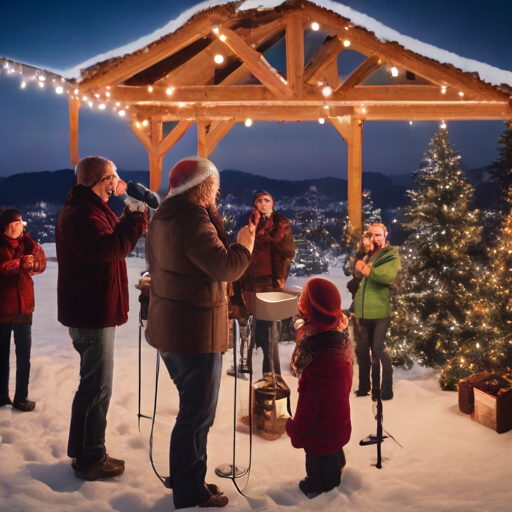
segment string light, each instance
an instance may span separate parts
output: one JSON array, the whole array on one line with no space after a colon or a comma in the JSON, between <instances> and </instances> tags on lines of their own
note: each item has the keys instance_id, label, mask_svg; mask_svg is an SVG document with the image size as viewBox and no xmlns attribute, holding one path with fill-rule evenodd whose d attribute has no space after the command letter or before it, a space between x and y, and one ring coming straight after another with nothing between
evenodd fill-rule
<instances>
[{"instance_id":1,"label":"string light","mask_svg":"<svg viewBox=\"0 0 512 512\"><path fill-rule=\"evenodd\" d=\"M100 104L99 106L100 107L98 108L102 110L106 108L106 105L104 104Z\"/></svg>"},{"instance_id":2,"label":"string light","mask_svg":"<svg viewBox=\"0 0 512 512\"><path fill-rule=\"evenodd\" d=\"M79 90L77 89L75 89L74 92L75 95L78 95L79 94Z\"/></svg>"},{"instance_id":3,"label":"string light","mask_svg":"<svg viewBox=\"0 0 512 512\"><path fill-rule=\"evenodd\" d=\"M462 97L464 96L464 93L463 92L459 92L459 96Z\"/></svg>"},{"instance_id":4,"label":"string light","mask_svg":"<svg viewBox=\"0 0 512 512\"><path fill-rule=\"evenodd\" d=\"M110 92L106 92L106 97L110 97L111 93L110 95Z\"/></svg>"},{"instance_id":5,"label":"string light","mask_svg":"<svg viewBox=\"0 0 512 512\"><path fill-rule=\"evenodd\" d=\"M219 28L216 26L215 25L212 29L212 31L216 34L220 33L219 32Z\"/></svg>"},{"instance_id":6,"label":"string light","mask_svg":"<svg viewBox=\"0 0 512 512\"><path fill-rule=\"evenodd\" d=\"M398 77L399 73L398 69L396 67L392 67L391 69L391 73L393 77Z\"/></svg>"},{"instance_id":7,"label":"string light","mask_svg":"<svg viewBox=\"0 0 512 512\"><path fill-rule=\"evenodd\" d=\"M322 92L323 96L328 97L332 94L332 88L329 86L325 86L324 88L323 86Z\"/></svg>"},{"instance_id":8,"label":"string light","mask_svg":"<svg viewBox=\"0 0 512 512\"><path fill-rule=\"evenodd\" d=\"M63 92L63 88L60 86L58 86L55 90L57 94L62 94Z\"/></svg>"},{"instance_id":9,"label":"string light","mask_svg":"<svg viewBox=\"0 0 512 512\"><path fill-rule=\"evenodd\" d=\"M142 125L144 126L148 126L149 122L148 124L148 120L143 120Z\"/></svg>"},{"instance_id":10,"label":"string light","mask_svg":"<svg viewBox=\"0 0 512 512\"><path fill-rule=\"evenodd\" d=\"M227 38L223 33L222 35L220 35L219 39L223 42L225 42Z\"/></svg>"},{"instance_id":11,"label":"string light","mask_svg":"<svg viewBox=\"0 0 512 512\"><path fill-rule=\"evenodd\" d=\"M318 31L320 27L319 23L315 22L313 22L311 26L312 30L317 31Z\"/></svg>"},{"instance_id":12,"label":"string light","mask_svg":"<svg viewBox=\"0 0 512 512\"><path fill-rule=\"evenodd\" d=\"M325 123L325 119L323 118L319 118L319 122L320 124L324 124Z\"/></svg>"},{"instance_id":13,"label":"string light","mask_svg":"<svg viewBox=\"0 0 512 512\"><path fill-rule=\"evenodd\" d=\"M152 86L148 86L148 92L152 93L153 92L153 88ZM107 95L109 94L108 92Z\"/></svg>"},{"instance_id":14,"label":"string light","mask_svg":"<svg viewBox=\"0 0 512 512\"><path fill-rule=\"evenodd\" d=\"M22 82L20 87L23 89L26 87L26 82L24 81Z\"/></svg>"},{"instance_id":15,"label":"string light","mask_svg":"<svg viewBox=\"0 0 512 512\"><path fill-rule=\"evenodd\" d=\"M173 94L174 90L173 88L169 88L166 90L166 94L170 96L171 95Z\"/></svg>"},{"instance_id":16,"label":"string light","mask_svg":"<svg viewBox=\"0 0 512 512\"><path fill-rule=\"evenodd\" d=\"M116 107L119 107L121 105L120 102L116 102L115 106L116 104Z\"/></svg>"},{"instance_id":17,"label":"string light","mask_svg":"<svg viewBox=\"0 0 512 512\"><path fill-rule=\"evenodd\" d=\"M248 127L252 126L253 123L251 119L249 118L245 120L245 126Z\"/></svg>"},{"instance_id":18,"label":"string light","mask_svg":"<svg viewBox=\"0 0 512 512\"><path fill-rule=\"evenodd\" d=\"M214 56L214 59L215 63L220 64L224 61L224 57L222 55L218 54Z\"/></svg>"},{"instance_id":19,"label":"string light","mask_svg":"<svg viewBox=\"0 0 512 512\"><path fill-rule=\"evenodd\" d=\"M121 110L118 112L119 116L124 117L125 115L125 111L123 110Z\"/></svg>"},{"instance_id":20,"label":"string light","mask_svg":"<svg viewBox=\"0 0 512 512\"><path fill-rule=\"evenodd\" d=\"M444 94L445 94L447 89L446 86L442 86L441 89L441 93Z\"/></svg>"},{"instance_id":21,"label":"string light","mask_svg":"<svg viewBox=\"0 0 512 512\"><path fill-rule=\"evenodd\" d=\"M343 43L344 47L349 47L351 44L352 43L348 40L344 40Z\"/></svg>"},{"instance_id":22,"label":"string light","mask_svg":"<svg viewBox=\"0 0 512 512\"><path fill-rule=\"evenodd\" d=\"M42 88L44 87L44 82L40 81L39 83L38 81L38 85Z\"/></svg>"}]
</instances>

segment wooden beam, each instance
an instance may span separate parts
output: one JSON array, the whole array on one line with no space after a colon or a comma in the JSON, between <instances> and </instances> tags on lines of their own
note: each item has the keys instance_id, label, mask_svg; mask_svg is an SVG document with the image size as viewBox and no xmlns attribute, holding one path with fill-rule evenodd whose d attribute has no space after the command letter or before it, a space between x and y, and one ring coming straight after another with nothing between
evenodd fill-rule
<instances>
[{"instance_id":1,"label":"wooden beam","mask_svg":"<svg viewBox=\"0 0 512 512\"><path fill-rule=\"evenodd\" d=\"M210 123L211 122L203 119L197 119L198 146L198 156L204 158L208 158L208 148L206 140L206 132Z\"/></svg>"},{"instance_id":2,"label":"wooden beam","mask_svg":"<svg viewBox=\"0 0 512 512\"><path fill-rule=\"evenodd\" d=\"M368 58L355 70L351 74L342 84L338 91L338 97L346 94L351 89L357 85L361 84L363 81L382 66L384 62L378 55L373 55Z\"/></svg>"},{"instance_id":3,"label":"wooden beam","mask_svg":"<svg viewBox=\"0 0 512 512\"><path fill-rule=\"evenodd\" d=\"M168 152L182 137L193 123L193 121L189 120L181 120L168 135L164 138L156 149L157 154L161 156L165 156Z\"/></svg>"},{"instance_id":4,"label":"wooden beam","mask_svg":"<svg viewBox=\"0 0 512 512\"><path fill-rule=\"evenodd\" d=\"M234 120L231 120L216 122L216 125L213 129L211 126L210 130L206 136L206 142L208 150L208 154L211 154L214 150L219 141L228 133L234 124ZM213 121L212 124L213 127Z\"/></svg>"},{"instance_id":5,"label":"wooden beam","mask_svg":"<svg viewBox=\"0 0 512 512\"><path fill-rule=\"evenodd\" d=\"M163 42L158 42L123 58L123 61L116 65L114 65L103 74L99 75L95 75L89 79L86 76L79 84L81 89L89 91L109 85L111 86L119 84L138 73L186 47L197 40L211 33L211 20L205 19L197 23L185 25L174 34L170 36Z\"/></svg>"},{"instance_id":6,"label":"wooden beam","mask_svg":"<svg viewBox=\"0 0 512 512\"><path fill-rule=\"evenodd\" d=\"M252 105L248 104L236 105L222 105L218 106L204 105L162 106L157 107L140 105L133 109L142 119L154 114L162 115L163 121L169 121L185 119L190 120L200 119L219 120L233 119L237 122L244 122L248 117L255 121L316 121L320 118L325 118L329 116L341 116L354 113L354 108L350 106L331 106L327 109L320 105L307 106L298 102L292 105Z\"/></svg>"},{"instance_id":7,"label":"wooden beam","mask_svg":"<svg viewBox=\"0 0 512 512\"><path fill-rule=\"evenodd\" d=\"M304 31L302 18L297 15L292 15L287 18L286 33L286 49L287 71L287 78L288 86L293 92L294 98L302 99L303 87L304 65Z\"/></svg>"},{"instance_id":8,"label":"wooden beam","mask_svg":"<svg viewBox=\"0 0 512 512\"><path fill-rule=\"evenodd\" d=\"M217 37L221 38L225 38L224 43L243 61L258 80L264 85L278 98L289 98L293 97L293 92L287 85L282 77L272 68L261 54L254 50L249 46L233 31L223 26Z\"/></svg>"},{"instance_id":9,"label":"wooden beam","mask_svg":"<svg viewBox=\"0 0 512 512\"><path fill-rule=\"evenodd\" d=\"M80 100L75 96L70 95L69 100L69 134L70 156L70 166L73 170L80 160L79 153L78 141L79 131L79 116Z\"/></svg>"},{"instance_id":10,"label":"wooden beam","mask_svg":"<svg viewBox=\"0 0 512 512\"><path fill-rule=\"evenodd\" d=\"M136 123L137 123L136 119L133 119L130 126L132 130L138 139L143 145L148 152L148 153L152 153L153 149L150 137L147 134L142 127L137 127Z\"/></svg>"},{"instance_id":11,"label":"wooden beam","mask_svg":"<svg viewBox=\"0 0 512 512\"><path fill-rule=\"evenodd\" d=\"M343 45L338 37L334 37L323 44L323 45L310 60L306 66L304 72L304 81L313 85L316 85L321 78L323 74L332 63L335 62L339 54L343 49Z\"/></svg>"},{"instance_id":12,"label":"wooden beam","mask_svg":"<svg viewBox=\"0 0 512 512\"><path fill-rule=\"evenodd\" d=\"M384 105L364 106L366 112L361 112L361 108L356 109L358 115L361 119L374 121L413 120L423 121L432 120L436 121L441 120L504 120L512 118L512 106L498 103L494 104L490 103L488 104L433 105Z\"/></svg>"}]
</instances>

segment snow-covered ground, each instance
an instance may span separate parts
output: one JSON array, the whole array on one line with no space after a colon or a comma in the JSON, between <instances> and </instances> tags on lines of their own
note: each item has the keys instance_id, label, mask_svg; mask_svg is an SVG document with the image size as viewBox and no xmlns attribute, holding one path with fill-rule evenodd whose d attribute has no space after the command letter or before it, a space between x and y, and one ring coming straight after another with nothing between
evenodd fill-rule
<instances>
[{"instance_id":1,"label":"snow-covered ground","mask_svg":"<svg viewBox=\"0 0 512 512\"><path fill-rule=\"evenodd\" d=\"M309 501L298 489L298 481L305 476L303 451L292 448L286 436L271 442L254 435L252 469L245 497L238 494L231 481L215 476L215 466L232 461L233 394L234 378L223 375L216 421L209 438L209 460L208 481L220 485L230 500L229 508L244 511L259 509L289 511L302 509L333 511L478 511L507 512L512 510L512 431L501 435L476 423L458 411L456 393L440 391L435 374L414 368L411 372L395 371L395 399L384 403L384 427L402 446L387 439L382 446L384 460L382 470L375 469L376 446L359 447L359 440L376 431L371 398L351 398L353 437L345 449L347 463L339 488ZM6 407L0 409L0 512L74 511L167 512L173 509L172 495L153 474L148 457L150 421L143 419L140 434L137 425L138 381L138 292L134 287L145 263L137 259L128 259L131 312L129 322L118 329L114 389L107 432L107 445L111 456L126 459L126 474L112 481L86 483L74 477L66 451L68 425L72 398L78 382L78 354L72 349L67 330L56 321L56 289L57 263L50 260L46 273L36 277L36 307L33 329L33 349L30 397L38 403L34 413L21 413ZM165 476L169 433L177 411L177 393L164 367L160 375L154 458L158 470ZM143 384L142 414L151 415L154 388L155 350L143 343L142 358ZM283 376L292 390L292 409L296 403L296 380L289 375L287 362L294 344L280 343ZM241 466L247 459L248 435L240 431L237 435ZM331 277L343 293L345 278L336 270ZM228 352L223 366L231 366L232 358ZM344 296L344 306L348 306L348 297ZM303 279L290 282L301 285Z\"/></svg>"}]
</instances>

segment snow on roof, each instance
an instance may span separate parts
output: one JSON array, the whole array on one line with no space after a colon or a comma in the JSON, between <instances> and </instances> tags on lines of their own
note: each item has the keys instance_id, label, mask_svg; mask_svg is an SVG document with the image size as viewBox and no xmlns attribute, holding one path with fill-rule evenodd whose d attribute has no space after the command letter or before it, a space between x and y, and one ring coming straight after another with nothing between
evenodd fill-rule
<instances>
[{"instance_id":1,"label":"snow on roof","mask_svg":"<svg viewBox=\"0 0 512 512\"><path fill-rule=\"evenodd\" d=\"M403 35L372 18L349 7L331 0L308 0L318 6L332 11L339 15L349 19L355 24L375 33L376 37L383 41L396 41L406 48L426 57L434 59L442 63L450 64L466 72L478 72L480 79L494 85L507 84L512 86L512 72L503 70L475 60L462 57L450 52L420 41L409 36ZM133 42L89 59L70 69L57 73L69 78L80 78L80 70L102 61L136 51L165 35L176 31L188 21L192 16L201 11L219 5L226 4L226 0L206 0L186 10L177 18L156 31ZM241 11L255 9L262 10L271 9L285 3L286 0L247 0L238 7Z\"/></svg>"}]
</instances>

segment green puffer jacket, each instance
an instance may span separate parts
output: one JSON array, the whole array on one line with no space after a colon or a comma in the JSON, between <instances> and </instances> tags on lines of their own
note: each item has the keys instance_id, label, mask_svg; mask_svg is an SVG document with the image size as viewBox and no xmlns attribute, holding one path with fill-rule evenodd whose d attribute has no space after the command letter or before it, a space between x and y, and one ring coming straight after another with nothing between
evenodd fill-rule
<instances>
[{"instance_id":1,"label":"green puffer jacket","mask_svg":"<svg viewBox=\"0 0 512 512\"><path fill-rule=\"evenodd\" d=\"M390 287L396 277L398 272L401 268L400 258L397 248L389 245L379 253L370 259L369 264L371 267L370 275L362 279L355 297L354 304L354 313L356 318L375 319L385 318L391 315L390 298Z\"/></svg>"}]
</instances>

